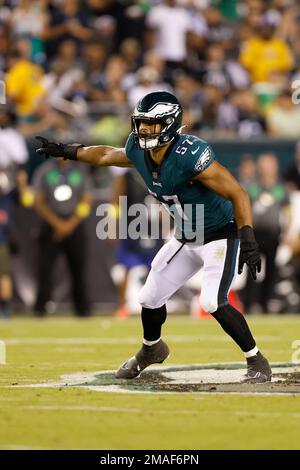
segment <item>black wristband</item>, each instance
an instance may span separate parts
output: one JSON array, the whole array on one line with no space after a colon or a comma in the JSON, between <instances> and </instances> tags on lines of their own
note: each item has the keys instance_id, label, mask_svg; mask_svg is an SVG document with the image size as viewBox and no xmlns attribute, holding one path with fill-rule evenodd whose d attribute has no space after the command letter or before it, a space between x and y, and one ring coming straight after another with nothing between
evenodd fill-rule
<instances>
[{"instance_id":1,"label":"black wristband","mask_svg":"<svg viewBox=\"0 0 300 470\"><path fill-rule=\"evenodd\" d=\"M64 146L63 155L64 159L75 160L76 162L77 158L77 154L78 148L83 147L85 146L82 144L74 143L72 144L68 144Z\"/></svg>"},{"instance_id":2,"label":"black wristband","mask_svg":"<svg viewBox=\"0 0 300 470\"><path fill-rule=\"evenodd\" d=\"M240 240L244 242L256 242L253 228L250 226L246 225L239 229L238 232Z\"/></svg>"}]
</instances>

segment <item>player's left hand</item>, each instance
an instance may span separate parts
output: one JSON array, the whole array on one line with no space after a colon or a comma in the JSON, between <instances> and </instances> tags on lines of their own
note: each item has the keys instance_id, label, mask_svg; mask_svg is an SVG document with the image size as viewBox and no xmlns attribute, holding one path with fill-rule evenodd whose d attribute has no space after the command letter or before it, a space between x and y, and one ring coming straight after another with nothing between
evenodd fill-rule
<instances>
[{"instance_id":1,"label":"player's left hand","mask_svg":"<svg viewBox=\"0 0 300 470\"><path fill-rule=\"evenodd\" d=\"M35 136L36 140L38 140L41 146L41 147L36 150L36 152L40 155L44 155L47 157L52 156L58 158L63 156L64 151L63 144L56 143L54 142L50 142L45 138L41 136Z\"/></svg>"},{"instance_id":2,"label":"player's left hand","mask_svg":"<svg viewBox=\"0 0 300 470\"><path fill-rule=\"evenodd\" d=\"M243 265L246 263L251 274L253 279L256 280L258 271L258 274L261 270L261 258L259 250L259 246L255 239L253 228L249 226L244 226L239 230L240 240L240 252L238 268L238 273L241 274L243 269Z\"/></svg>"}]
</instances>

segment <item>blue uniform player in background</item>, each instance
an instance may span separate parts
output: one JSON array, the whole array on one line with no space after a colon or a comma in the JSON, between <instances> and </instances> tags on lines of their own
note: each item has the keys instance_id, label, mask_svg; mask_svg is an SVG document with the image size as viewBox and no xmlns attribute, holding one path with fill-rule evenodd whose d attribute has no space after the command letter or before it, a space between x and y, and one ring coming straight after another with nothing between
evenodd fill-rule
<instances>
[{"instance_id":1,"label":"blue uniform player in background","mask_svg":"<svg viewBox=\"0 0 300 470\"><path fill-rule=\"evenodd\" d=\"M144 336L142 346L136 355L127 360L116 372L116 377L128 379L137 377L145 368L154 363L161 363L169 356L169 348L161 338L161 329L167 315L166 304L169 298L203 266L203 282L201 287L200 306L214 317L242 350L247 360L247 372L244 381L258 383L270 381L272 373L268 361L259 350L243 315L228 303L228 293L237 272L241 272L246 263L254 279L262 264L252 225L252 212L248 196L230 172L216 161L212 148L204 141L192 135L181 134L182 108L176 97L170 93L162 91L148 94L139 101L132 115L132 130L125 147L120 149L103 145L88 147L78 144L56 144L38 136L43 145L37 153L81 161L102 166L135 167L146 183L151 194L164 204L174 218L176 229L175 234L159 251L152 262L151 269L139 297Z\"/></svg>"}]
</instances>

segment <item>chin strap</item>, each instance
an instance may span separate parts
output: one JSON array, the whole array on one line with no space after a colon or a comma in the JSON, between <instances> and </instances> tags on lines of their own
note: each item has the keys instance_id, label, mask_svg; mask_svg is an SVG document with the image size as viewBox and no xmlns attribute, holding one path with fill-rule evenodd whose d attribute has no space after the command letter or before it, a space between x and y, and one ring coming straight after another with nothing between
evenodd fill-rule
<instances>
[{"instance_id":1,"label":"chin strap","mask_svg":"<svg viewBox=\"0 0 300 470\"><path fill-rule=\"evenodd\" d=\"M187 125L184 125L182 126L176 131L178 135L179 134L180 135L182 133L183 129L189 128L191 126Z\"/></svg>"}]
</instances>

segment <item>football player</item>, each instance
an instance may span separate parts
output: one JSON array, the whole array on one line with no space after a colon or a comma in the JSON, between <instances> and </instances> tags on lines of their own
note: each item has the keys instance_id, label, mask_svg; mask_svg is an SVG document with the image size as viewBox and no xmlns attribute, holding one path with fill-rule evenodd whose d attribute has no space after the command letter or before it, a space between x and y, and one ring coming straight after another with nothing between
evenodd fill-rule
<instances>
[{"instance_id":1,"label":"football player","mask_svg":"<svg viewBox=\"0 0 300 470\"><path fill-rule=\"evenodd\" d=\"M163 246L153 260L150 272L138 298L142 307L143 345L136 355L126 361L116 372L116 378L131 379L136 377L149 365L162 362L169 356L169 348L161 338L161 328L167 317L166 301L203 265L203 283L201 287L200 305L213 316L243 351L247 362L247 371L244 381L258 383L270 381L272 373L268 361L259 350L243 315L228 303L228 293L237 272L241 273L245 263L254 279L261 268L261 259L252 224L251 205L247 194L227 169L216 161L213 151L209 144L196 136L181 133L182 107L176 97L168 92L160 91L147 94L138 103L132 115L132 131L124 148L116 148L104 145L86 147L80 144L57 144L39 136L42 146L36 151L47 156L60 157L102 166L135 167L146 183L150 192L172 212L174 207L184 209L186 204L193 209L182 217L174 217L177 227L174 237ZM197 212L197 207L204 208L204 218Z\"/></svg>"}]
</instances>

